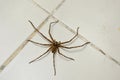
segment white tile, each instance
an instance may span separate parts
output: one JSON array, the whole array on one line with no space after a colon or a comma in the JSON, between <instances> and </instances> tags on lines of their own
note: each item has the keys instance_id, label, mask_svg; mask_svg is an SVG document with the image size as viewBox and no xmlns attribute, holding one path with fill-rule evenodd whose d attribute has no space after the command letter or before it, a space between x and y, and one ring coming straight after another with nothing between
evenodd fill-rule
<instances>
[{"instance_id":1,"label":"white tile","mask_svg":"<svg viewBox=\"0 0 120 80\"><path fill-rule=\"evenodd\" d=\"M120 67L116 64L107 58L98 51L93 48L89 46L87 46L84 48L75 49L71 50L61 50L62 53L75 59L75 62L71 61L67 61L67 60L60 56L56 56L56 62L57 76L54 77L53 74L52 57L52 53L50 53L47 57L43 58L39 61L37 61L32 64L28 64L28 62L35 58L46 51L47 48L42 47L40 46L36 46L32 43L28 43L25 47L20 53L5 69L0 75L0 79L3 80L9 80L7 79L16 80L51 80L119 80L120 78L119 73L120 75ZM119 61L120 61L120 53L119 55L120 50L120 46L119 42L120 40L120 36L119 38L120 33L119 26L120 28L119 20L120 22L119 14L120 12L119 7L119 0L114 0L116 1L110 0L66 0L66 1L62 6L55 14L55 16L75 30L79 26L80 28L79 33L86 37L89 40L93 43L98 46L102 49L108 54L109 54ZM23 1L13 0L10 0L6 1L0 1L1 3L0 7L1 11L0 16L0 31L1 41L0 41L2 53L0 53L0 62L1 65L8 56L26 39L33 30L31 26L28 22L28 20L31 20L36 27L41 23L48 14L46 13L37 6L31 1L26 0L28 1L21 0ZM70 39L73 35L72 33L65 28L60 24L58 23L57 25L52 28L52 33L56 40L64 41ZM50 12L57 6L61 0L36 0L37 3ZM48 29L49 23L53 21L51 18L48 23L44 25L40 31L46 35L48 37L49 37L48 33ZM41 36L37 35L31 40L37 41L43 43L48 43ZM83 42L82 40L78 39L70 46L82 44Z\"/></svg>"}]
</instances>

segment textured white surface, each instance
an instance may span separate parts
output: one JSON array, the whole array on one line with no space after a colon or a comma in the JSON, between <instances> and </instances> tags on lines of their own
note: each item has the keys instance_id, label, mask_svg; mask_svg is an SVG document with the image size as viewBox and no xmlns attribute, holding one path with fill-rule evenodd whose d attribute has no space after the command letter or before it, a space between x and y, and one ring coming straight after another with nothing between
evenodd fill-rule
<instances>
[{"instance_id":1,"label":"textured white surface","mask_svg":"<svg viewBox=\"0 0 120 80\"><path fill-rule=\"evenodd\" d=\"M28 44L20 53L5 69L1 74L0 72L0 80L9 80L7 79L14 80L68 80L120 80L120 66L119 66L107 58L99 52L89 46L85 46L87 47L73 50L67 51L61 50L61 52L71 57L75 58L75 62L71 61L66 61L64 58L57 56L56 60L57 76L53 77L52 56L51 54L46 57L43 59L32 64L28 64L28 62L44 52L47 48L44 48L38 47L30 43L28 43ZM76 30L76 27L80 27L79 33L86 37L90 41L98 46L102 49L107 53L119 61L120 61L120 26L120 8L120 1L118 0L66 0L66 1L62 6L55 14L55 16L71 27L72 29ZM0 66L11 54L26 38L33 30L31 26L28 22L28 20L30 20L37 26L41 23L43 19L47 17L48 14L47 14L36 6L31 0L0 0L0 37L1 35L0 44ZM52 34L53 33L56 39L61 40L66 40L73 36L74 35L59 24L55 26L54 25ZM37 4L38 3L42 6L47 10L51 12L56 6L60 1L61 0L36 0ZM48 26L49 22L40 30L46 35L47 35ZM41 42L45 42L42 38L37 35L32 39ZM73 45L78 45L78 43L82 43L81 40L77 39Z\"/></svg>"}]
</instances>

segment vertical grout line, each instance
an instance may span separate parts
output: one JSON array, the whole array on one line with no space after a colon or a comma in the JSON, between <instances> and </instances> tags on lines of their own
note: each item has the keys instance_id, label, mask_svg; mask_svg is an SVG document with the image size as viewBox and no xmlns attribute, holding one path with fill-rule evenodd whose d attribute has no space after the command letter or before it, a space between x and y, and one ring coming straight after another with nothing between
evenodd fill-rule
<instances>
[{"instance_id":1,"label":"vertical grout line","mask_svg":"<svg viewBox=\"0 0 120 80\"><path fill-rule=\"evenodd\" d=\"M33 33L30 34L21 44L14 52L10 55L0 67L0 72L2 72L9 63L16 57L25 46L28 42L28 40L32 39L35 35L35 34L38 32L34 30ZM39 30L48 20L55 12L56 11L57 11L64 2L66 0L62 0L57 6L55 9L53 9L52 13L48 15L45 19L37 28Z\"/></svg>"},{"instance_id":2,"label":"vertical grout line","mask_svg":"<svg viewBox=\"0 0 120 80\"><path fill-rule=\"evenodd\" d=\"M80 34L78 34L78 37L85 42L90 42L90 46L97 50L98 51L102 54L106 56L106 57L114 62L120 66L120 62L113 58L113 57L106 53L101 49L94 44L88 40L83 36ZM54 19L59 20L59 22L67 29L73 33L77 33L76 32L63 22L61 21L59 19L52 15L51 17ZM50 14L50 12L45 9L38 4L36 4L39 8L43 10L48 14Z\"/></svg>"}]
</instances>

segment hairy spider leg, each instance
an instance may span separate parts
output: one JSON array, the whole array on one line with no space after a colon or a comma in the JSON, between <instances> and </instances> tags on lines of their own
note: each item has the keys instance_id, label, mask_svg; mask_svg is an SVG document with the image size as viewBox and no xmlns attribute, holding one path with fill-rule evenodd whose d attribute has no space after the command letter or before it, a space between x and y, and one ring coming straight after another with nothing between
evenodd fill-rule
<instances>
[{"instance_id":1,"label":"hairy spider leg","mask_svg":"<svg viewBox=\"0 0 120 80\"><path fill-rule=\"evenodd\" d=\"M39 59L46 54L47 54L48 50L49 52L51 48L51 46L46 52L39 56L33 60L28 63L31 63Z\"/></svg>"},{"instance_id":2,"label":"hairy spider leg","mask_svg":"<svg viewBox=\"0 0 120 80\"><path fill-rule=\"evenodd\" d=\"M63 42L60 43L62 44L68 43L71 42L76 36L77 38L79 28L78 26L77 30L77 34L76 32L75 36L73 36L70 40Z\"/></svg>"},{"instance_id":3,"label":"hairy spider leg","mask_svg":"<svg viewBox=\"0 0 120 80\"><path fill-rule=\"evenodd\" d=\"M64 57L71 60L75 60L74 59L64 55L64 54L61 53L59 49L58 48L58 53Z\"/></svg>"},{"instance_id":4,"label":"hairy spider leg","mask_svg":"<svg viewBox=\"0 0 120 80\"><path fill-rule=\"evenodd\" d=\"M54 75L56 75L56 68L55 61L55 57L56 53L53 53L53 65L54 71ZM58 53L64 57L71 60L75 60L74 59L66 56L61 53L60 52L58 48Z\"/></svg>"},{"instance_id":5,"label":"hairy spider leg","mask_svg":"<svg viewBox=\"0 0 120 80\"><path fill-rule=\"evenodd\" d=\"M49 39L38 30L33 24L30 20L28 20L29 22L35 30L47 40L52 43L53 42Z\"/></svg>"},{"instance_id":6,"label":"hairy spider leg","mask_svg":"<svg viewBox=\"0 0 120 80\"><path fill-rule=\"evenodd\" d=\"M90 43L91 42L87 42L79 46L74 46L70 47L62 46L61 47L68 49L75 48L82 47Z\"/></svg>"},{"instance_id":7,"label":"hairy spider leg","mask_svg":"<svg viewBox=\"0 0 120 80\"><path fill-rule=\"evenodd\" d=\"M55 55L57 54L53 53L53 63L54 73L54 77L56 74L56 70L55 59Z\"/></svg>"},{"instance_id":8,"label":"hairy spider leg","mask_svg":"<svg viewBox=\"0 0 120 80\"><path fill-rule=\"evenodd\" d=\"M27 40L30 42L34 44L46 46L50 46L50 44L45 44L37 42L31 40Z\"/></svg>"},{"instance_id":9,"label":"hairy spider leg","mask_svg":"<svg viewBox=\"0 0 120 80\"><path fill-rule=\"evenodd\" d=\"M54 40L51 34L51 28L52 24L56 23L54 24L58 23L58 19L57 21L53 22L50 23L49 28L49 32L48 30L49 35L52 40L53 42Z\"/></svg>"}]
</instances>

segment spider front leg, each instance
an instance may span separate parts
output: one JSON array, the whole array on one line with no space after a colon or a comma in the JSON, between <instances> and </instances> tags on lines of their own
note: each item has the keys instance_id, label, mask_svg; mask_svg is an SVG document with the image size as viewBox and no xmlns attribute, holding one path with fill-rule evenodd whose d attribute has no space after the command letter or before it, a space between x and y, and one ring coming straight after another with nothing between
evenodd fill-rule
<instances>
[{"instance_id":1,"label":"spider front leg","mask_svg":"<svg viewBox=\"0 0 120 80\"><path fill-rule=\"evenodd\" d=\"M36 31L41 35L42 35L42 37L46 39L48 41L52 43L53 42L49 39L38 30L33 24L30 20L28 20L29 22Z\"/></svg>"},{"instance_id":2,"label":"spider front leg","mask_svg":"<svg viewBox=\"0 0 120 80\"><path fill-rule=\"evenodd\" d=\"M49 28L49 32L48 30L49 35L52 40L53 42L54 40L51 34L51 28L52 24L56 23L54 24L58 23L58 19L57 21L53 22L50 23Z\"/></svg>"},{"instance_id":3,"label":"spider front leg","mask_svg":"<svg viewBox=\"0 0 120 80\"><path fill-rule=\"evenodd\" d=\"M70 40L60 43L62 44L69 43L70 42L77 37L78 33L79 27L77 29L77 33L74 35L76 36L73 36Z\"/></svg>"},{"instance_id":4,"label":"spider front leg","mask_svg":"<svg viewBox=\"0 0 120 80\"><path fill-rule=\"evenodd\" d=\"M82 47L90 43L91 42L87 42L79 46L72 46L72 47L60 46L67 49L76 48Z\"/></svg>"},{"instance_id":5,"label":"spider front leg","mask_svg":"<svg viewBox=\"0 0 120 80\"><path fill-rule=\"evenodd\" d=\"M37 42L31 40L27 40L30 42L37 45L49 46L51 45L49 44L45 44Z\"/></svg>"}]
</instances>

